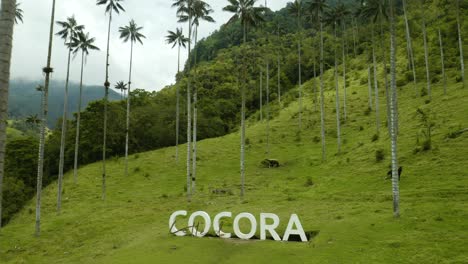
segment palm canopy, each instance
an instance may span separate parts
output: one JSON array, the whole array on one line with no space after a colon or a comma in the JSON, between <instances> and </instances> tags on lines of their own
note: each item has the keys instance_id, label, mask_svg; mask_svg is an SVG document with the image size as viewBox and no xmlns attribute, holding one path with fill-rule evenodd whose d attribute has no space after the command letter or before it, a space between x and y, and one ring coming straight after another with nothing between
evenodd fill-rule
<instances>
[{"instance_id":1,"label":"palm canopy","mask_svg":"<svg viewBox=\"0 0 468 264\"><path fill-rule=\"evenodd\" d=\"M333 25L333 24L337 25L341 25L345 23L346 18L349 16L350 12L346 7L344 4L341 3L336 6L332 8L327 12L326 13L326 18L325 18L327 23Z\"/></svg>"},{"instance_id":2,"label":"palm canopy","mask_svg":"<svg viewBox=\"0 0 468 264\"><path fill-rule=\"evenodd\" d=\"M97 5L106 5L106 13L110 12L112 10L119 14L121 10L125 12L125 10L121 4L119 3L125 1L123 0L97 0Z\"/></svg>"},{"instance_id":3,"label":"palm canopy","mask_svg":"<svg viewBox=\"0 0 468 264\"><path fill-rule=\"evenodd\" d=\"M312 18L312 20L319 22L321 22L323 18L323 14L325 13L328 8L327 0L312 0L306 8L307 8L308 15Z\"/></svg>"},{"instance_id":4,"label":"palm canopy","mask_svg":"<svg viewBox=\"0 0 468 264\"><path fill-rule=\"evenodd\" d=\"M95 39L96 38L90 38L89 33L79 32L77 36L72 38L72 42L71 47L74 48L73 54L74 53L75 55L78 51L82 51L84 54L88 55L90 50L101 50L96 46L94 45Z\"/></svg>"},{"instance_id":5,"label":"palm canopy","mask_svg":"<svg viewBox=\"0 0 468 264\"><path fill-rule=\"evenodd\" d=\"M23 10L19 7L21 3L17 3L15 9L15 23L18 24L19 24L19 22L23 23Z\"/></svg>"},{"instance_id":6,"label":"palm canopy","mask_svg":"<svg viewBox=\"0 0 468 264\"><path fill-rule=\"evenodd\" d=\"M265 20L262 14L264 12L268 9L264 7L255 7L256 0L228 0L230 4L222 9L225 11L234 13L227 23L228 24L232 23L236 21L240 20L243 26L257 26L260 22L264 22Z\"/></svg>"},{"instance_id":7,"label":"palm canopy","mask_svg":"<svg viewBox=\"0 0 468 264\"><path fill-rule=\"evenodd\" d=\"M303 12L304 6L302 1L300 0L296 0L293 2L289 2L287 5L287 9L289 13L294 15L299 18L300 18Z\"/></svg>"},{"instance_id":8,"label":"palm canopy","mask_svg":"<svg viewBox=\"0 0 468 264\"><path fill-rule=\"evenodd\" d=\"M388 14L388 0L368 0L363 3L363 4L360 10L360 15L365 18L372 19L373 22L375 22L379 19L383 19L388 20L389 15Z\"/></svg>"},{"instance_id":9,"label":"palm canopy","mask_svg":"<svg viewBox=\"0 0 468 264\"><path fill-rule=\"evenodd\" d=\"M55 34L59 36L67 42L67 40L71 40L70 41L74 38L78 37L78 35L85 27L82 25L78 25L78 24L74 16L74 14L72 17L68 17L66 21L57 21L56 23L63 28L62 29L62 30ZM67 43L65 44L70 44L68 43Z\"/></svg>"},{"instance_id":10,"label":"palm canopy","mask_svg":"<svg viewBox=\"0 0 468 264\"><path fill-rule=\"evenodd\" d=\"M178 22L183 23L189 21L189 14L192 19L192 25L199 26L200 20L203 20L209 22L215 22L215 20L209 15L214 12L210 5L205 2L201 0L190 0L189 2L185 1L182 6L178 6L177 14L179 19ZM191 6L190 15L188 8L189 4Z\"/></svg>"},{"instance_id":11,"label":"palm canopy","mask_svg":"<svg viewBox=\"0 0 468 264\"><path fill-rule=\"evenodd\" d=\"M120 38L124 40L124 42L126 42L130 39L132 43L137 41L141 43L139 44L143 44L142 39L143 38L147 38L143 35L139 31L143 29L143 27L138 27L138 25L134 22L133 18L127 26L121 27L119 29L120 35L121 33Z\"/></svg>"},{"instance_id":12,"label":"palm canopy","mask_svg":"<svg viewBox=\"0 0 468 264\"><path fill-rule=\"evenodd\" d=\"M181 46L185 48L186 48L186 45L189 40L189 39L184 36L182 28L177 28L175 32L169 30L168 33L169 35L166 36L166 42L169 44L173 44L172 48L173 48L177 45Z\"/></svg>"},{"instance_id":13,"label":"palm canopy","mask_svg":"<svg viewBox=\"0 0 468 264\"><path fill-rule=\"evenodd\" d=\"M120 81L116 83L115 88L122 91L127 90L127 85L124 81Z\"/></svg>"}]
</instances>

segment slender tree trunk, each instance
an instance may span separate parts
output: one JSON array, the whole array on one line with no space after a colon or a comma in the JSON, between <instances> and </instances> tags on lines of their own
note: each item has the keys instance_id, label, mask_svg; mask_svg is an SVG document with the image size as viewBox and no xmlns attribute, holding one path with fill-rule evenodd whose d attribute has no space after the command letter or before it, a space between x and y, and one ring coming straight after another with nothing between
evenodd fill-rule
<instances>
[{"instance_id":1,"label":"slender tree trunk","mask_svg":"<svg viewBox=\"0 0 468 264\"><path fill-rule=\"evenodd\" d=\"M189 7L189 32L188 53L187 86L187 165L187 199L190 203L191 199L191 150L192 152L191 145L191 121L192 123L191 117L192 113L191 112L191 75L190 71L191 67L191 48L192 26L192 18L191 13Z\"/></svg>"},{"instance_id":2,"label":"slender tree trunk","mask_svg":"<svg viewBox=\"0 0 468 264\"><path fill-rule=\"evenodd\" d=\"M301 131L302 127L302 70L301 53L301 48L302 36L301 38L302 31L300 19L300 16L298 16L298 27L299 31L298 44L298 63L299 71L298 69L299 85L299 131Z\"/></svg>"},{"instance_id":3,"label":"slender tree trunk","mask_svg":"<svg viewBox=\"0 0 468 264\"><path fill-rule=\"evenodd\" d=\"M63 186L64 163L64 159L66 140L67 127L68 105L68 96L70 68L71 59L71 55L72 49L68 48L69 52L68 53L68 59L66 79L65 86L65 90L63 110L61 138L59 167L58 184L57 208L57 213L60 214L61 210L61 202Z\"/></svg>"},{"instance_id":4,"label":"slender tree trunk","mask_svg":"<svg viewBox=\"0 0 468 264\"><path fill-rule=\"evenodd\" d=\"M316 70L316 56L314 56L313 69L313 84L314 102L314 111L317 112L317 108L318 100L317 91Z\"/></svg>"},{"instance_id":5,"label":"slender tree trunk","mask_svg":"<svg viewBox=\"0 0 468 264\"><path fill-rule=\"evenodd\" d=\"M55 18L55 0L52 0L52 7L50 24L49 37L48 53L47 58L47 66L43 68L43 72L45 75L45 81L43 93L42 104L42 111L41 115L42 119L41 121L40 136L38 159L37 183L36 198L36 206L35 229L35 235L40 236L41 212L42 184L43 175L44 169L44 160L45 140L47 123L48 111L48 96L50 80L50 75L53 70L51 67L51 59L53 42L53 38Z\"/></svg>"},{"instance_id":6,"label":"slender tree trunk","mask_svg":"<svg viewBox=\"0 0 468 264\"><path fill-rule=\"evenodd\" d=\"M108 118L107 114L108 106L108 96L110 84L109 81L109 63L110 41L110 36L112 17L112 9L110 9L109 14L108 36L107 43L106 66L106 77L104 85L105 86L104 105L104 110L103 133L103 141L102 156L103 160L102 166L103 164L102 185L102 200L106 200L106 169L107 137L107 124Z\"/></svg>"},{"instance_id":7,"label":"slender tree trunk","mask_svg":"<svg viewBox=\"0 0 468 264\"><path fill-rule=\"evenodd\" d=\"M347 88L346 79L347 81L346 72L346 45L345 41L346 35L346 31L345 22L343 22L342 31L343 29L342 41L342 45L343 71L343 77L344 95L343 110L344 118L345 122L347 119Z\"/></svg>"},{"instance_id":8,"label":"slender tree trunk","mask_svg":"<svg viewBox=\"0 0 468 264\"><path fill-rule=\"evenodd\" d=\"M180 86L176 85L176 136L175 157L177 165L179 161L178 148L179 142L180 118L180 94L179 87ZM180 54L181 48L179 43L178 50L178 63L177 76L180 72Z\"/></svg>"},{"instance_id":9,"label":"slender tree trunk","mask_svg":"<svg viewBox=\"0 0 468 264\"><path fill-rule=\"evenodd\" d=\"M324 95L324 82L323 78L324 68L324 50L323 29L323 24L320 20L320 84L321 116L321 130L322 152L322 160L326 162L326 151L325 126L325 122Z\"/></svg>"},{"instance_id":10,"label":"slender tree trunk","mask_svg":"<svg viewBox=\"0 0 468 264\"><path fill-rule=\"evenodd\" d=\"M269 62L267 59L266 72L266 123L267 121L266 128L266 152L268 157L270 155L270 151L269 136L270 128L269 124L270 115L269 108L270 110L269 103Z\"/></svg>"},{"instance_id":11,"label":"slender tree trunk","mask_svg":"<svg viewBox=\"0 0 468 264\"><path fill-rule=\"evenodd\" d=\"M444 60L445 62L444 55L444 50L443 45L442 36L440 28L438 28L439 43L440 47L441 59L441 64L443 83L444 91L444 95L448 94L447 93L447 86L445 69L445 65Z\"/></svg>"},{"instance_id":12,"label":"slender tree trunk","mask_svg":"<svg viewBox=\"0 0 468 264\"><path fill-rule=\"evenodd\" d=\"M259 89L260 111L260 121L263 121L263 72L260 68L260 85Z\"/></svg>"},{"instance_id":13,"label":"slender tree trunk","mask_svg":"<svg viewBox=\"0 0 468 264\"><path fill-rule=\"evenodd\" d=\"M423 36L424 47L425 61L426 71L427 85L427 89L429 100L432 100L431 85L430 76L429 63L428 46L427 41L426 24L425 19L423 14L423 20L422 24Z\"/></svg>"},{"instance_id":14,"label":"slender tree trunk","mask_svg":"<svg viewBox=\"0 0 468 264\"><path fill-rule=\"evenodd\" d=\"M462 35L461 26L460 14L459 0L457 0L457 24L459 48L460 60L461 71L462 83L462 87L465 88L465 68L464 64L463 47Z\"/></svg>"},{"instance_id":15,"label":"slender tree trunk","mask_svg":"<svg viewBox=\"0 0 468 264\"><path fill-rule=\"evenodd\" d=\"M191 194L194 195L195 193L196 188L197 156L197 121L198 99L198 87L199 83L197 78L198 76L196 71L197 71L196 67L194 67L195 73L194 89L193 98L193 146L192 169L192 185ZM197 43L198 31L198 26L196 26L194 32L195 39L194 46L194 48ZM194 53L194 66L197 62L197 51L195 48Z\"/></svg>"},{"instance_id":16,"label":"slender tree trunk","mask_svg":"<svg viewBox=\"0 0 468 264\"><path fill-rule=\"evenodd\" d=\"M369 110L372 110L373 106L372 97L372 86L371 73L371 69L369 65L368 68L368 91L369 101L368 99L369 106Z\"/></svg>"},{"instance_id":17,"label":"slender tree trunk","mask_svg":"<svg viewBox=\"0 0 468 264\"><path fill-rule=\"evenodd\" d=\"M8 118L8 98L9 90L10 72L12 51L13 39L13 31L15 18L16 0L2 0L1 4L0 19L0 230L2 226L2 209L3 187L5 151L6 147L6 130Z\"/></svg>"},{"instance_id":18,"label":"slender tree trunk","mask_svg":"<svg viewBox=\"0 0 468 264\"><path fill-rule=\"evenodd\" d=\"M280 28L278 23L278 45L279 45L277 57L277 80L278 98L278 102L281 103L281 75L280 77L281 71L281 62L280 55L281 45L280 32Z\"/></svg>"},{"instance_id":19,"label":"slender tree trunk","mask_svg":"<svg viewBox=\"0 0 468 264\"><path fill-rule=\"evenodd\" d=\"M241 141L240 160L241 182L241 196L242 200L245 194L245 107L246 109L245 100L245 80L246 78L245 69L242 70L243 74L243 79L241 90L241 99L242 103L241 110ZM244 22L243 29L243 40L244 46L246 43L246 25ZM243 56L243 60L245 63L245 53ZM245 64L243 68L245 68Z\"/></svg>"},{"instance_id":20,"label":"slender tree trunk","mask_svg":"<svg viewBox=\"0 0 468 264\"><path fill-rule=\"evenodd\" d=\"M351 20L353 31L352 30L353 34L353 47L354 57L358 56L357 55L357 53L356 49L357 43L356 36L357 26L355 26L355 18L352 18L352 22Z\"/></svg>"},{"instance_id":21,"label":"slender tree trunk","mask_svg":"<svg viewBox=\"0 0 468 264\"><path fill-rule=\"evenodd\" d=\"M397 117L397 103L396 96L397 98L396 75L396 35L395 30L394 11L394 7L393 0L390 0L390 14L391 48L391 87L392 91L391 102L391 116L392 120L391 125L391 142L392 164L392 182L393 204L393 214L396 219L400 216L399 205L399 182L397 150L397 126L396 122L398 122Z\"/></svg>"},{"instance_id":22,"label":"slender tree trunk","mask_svg":"<svg viewBox=\"0 0 468 264\"><path fill-rule=\"evenodd\" d=\"M125 150L125 176L128 176L128 163L129 143L129 137L130 121L131 101L131 86L132 82L131 81L132 77L132 73L133 53L133 46L134 42L132 40L131 42L130 63L129 74L128 89L129 95L127 98L126 120L126 129Z\"/></svg>"},{"instance_id":23,"label":"slender tree trunk","mask_svg":"<svg viewBox=\"0 0 468 264\"><path fill-rule=\"evenodd\" d=\"M80 84L80 88L78 102L78 109L77 113L76 130L75 144L74 163L74 183L77 184L77 180L78 174L77 175L78 167L78 158L79 150L80 130L81 114L82 100L83 80L84 59L84 51L82 51L81 65Z\"/></svg>"},{"instance_id":24,"label":"slender tree trunk","mask_svg":"<svg viewBox=\"0 0 468 264\"><path fill-rule=\"evenodd\" d=\"M376 131L378 135L380 132L380 123L379 100L379 90L378 81L377 68L377 64L375 50L375 46L374 39L375 41L374 34L374 26L372 23L372 49L373 65L374 81L374 85L375 93L374 91L375 97L375 105L376 125Z\"/></svg>"},{"instance_id":25,"label":"slender tree trunk","mask_svg":"<svg viewBox=\"0 0 468 264\"><path fill-rule=\"evenodd\" d=\"M340 109L340 99L339 94L338 73L338 68L337 49L335 46L335 67L334 71L335 85L336 93L335 91L336 97L336 112L337 132L337 153L340 154L341 150L341 130ZM334 30L334 36L335 42L336 44L337 36L337 25L335 21Z\"/></svg>"},{"instance_id":26,"label":"slender tree trunk","mask_svg":"<svg viewBox=\"0 0 468 264\"><path fill-rule=\"evenodd\" d=\"M413 75L414 89L415 89L416 97L418 96L418 93L416 85L417 81L416 76L416 72L414 58L410 30L407 13L406 4L406 0L403 0L403 5L404 17L406 30L407 50L408 48L409 61L412 71Z\"/></svg>"}]
</instances>

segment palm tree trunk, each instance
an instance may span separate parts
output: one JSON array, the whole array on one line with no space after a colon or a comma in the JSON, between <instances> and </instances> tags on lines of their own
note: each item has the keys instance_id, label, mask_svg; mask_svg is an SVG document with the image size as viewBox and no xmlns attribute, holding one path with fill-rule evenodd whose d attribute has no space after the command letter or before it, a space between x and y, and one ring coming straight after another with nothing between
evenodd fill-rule
<instances>
[{"instance_id":1,"label":"palm tree trunk","mask_svg":"<svg viewBox=\"0 0 468 264\"><path fill-rule=\"evenodd\" d=\"M369 65L368 68L368 91L369 101L368 99L369 106L369 110L372 110L373 106L372 97L372 86L371 73L371 69Z\"/></svg>"},{"instance_id":2,"label":"palm tree trunk","mask_svg":"<svg viewBox=\"0 0 468 264\"><path fill-rule=\"evenodd\" d=\"M61 137L59 168L58 183L57 209L57 213L60 214L61 210L61 202L63 186L64 163L64 159L66 140L67 127L68 105L68 94L69 78L70 72L71 54L72 50L73 49L69 48L68 57L67 72L65 86L65 90L63 110Z\"/></svg>"},{"instance_id":3,"label":"palm tree trunk","mask_svg":"<svg viewBox=\"0 0 468 264\"><path fill-rule=\"evenodd\" d=\"M460 59L461 72L462 82L462 87L465 88L465 68L464 64L463 47L462 36L461 27L460 14L459 0L457 0L457 24L458 36Z\"/></svg>"},{"instance_id":4,"label":"palm tree trunk","mask_svg":"<svg viewBox=\"0 0 468 264\"><path fill-rule=\"evenodd\" d=\"M260 103L259 101L260 107L260 121L263 121L263 72L264 71L260 70L260 82L259 93L259 97Z\"/></svg>"},{"instance_id":5,"label":"palm tree trunk","mask_svg":"<svg viewBox=\"0 0 468 264\"><path fill-rule=\"evenodd\" d=\"M38 159L37 185L36 196L36 206L35 229L35 235L38 236L40 235L41 212L42 183L44 168L44 159L45 141L47 121L48 111L48 95L50 79L50 73L52 73L51 63L51 59L53 42L53 37L55 18L55 0L52 1L52 6L49 35L49 40L47 60L47 66L42 70L45 74L45 81L42 100L41 107L41 119L40 137Z\"/></svg>"},{"instance_id":6,"label":"palm tree trunk","mask_svg":"<svg viewBox=\"0 0 468 264\"><path fill-rule=\"evenodd\" d=\"M302 33L300 21L300 17L299 15L298 20L299 35L298 40L298 63L299 71L298 69L299 87L299 131L301 131L302 127L302 76L301 49L301 41L302 43L301 34Z\"/></svg>"},{"instance_id":7,"label":"palm tree trunk","mask_svg":"<svg viewBox=\"0 0 468 264\"><path fill-rule=\"evenodd\" d=\"M386 45L384 44L384 40L383 40L385 36L383 30L383 26L382 19L380 19L380 40L382 57L383 61L384 77L384 82L386 95L387 109L387 124L389 136L391 134L390 105L390 100L391 102L390 96L390 92L389 90L388 83L387 56L385 51L386 49Z\"/></svg>"},{"instance_id":8,"label":"palm tree trunk","mask_svg":"<svg viewBox=\"0 0 468 264\"><path fill-rule=\"evenodd\" d=\"M353 29L353 47L354 57L358 56L357 55L356 47L357 45L357 41L356 37L357 33L356 30L357 32L357 26L355 26L355 18L352 18L352 21L351 21Z\"/></svg>"},{"instance_id":9,"label":"palm tree trunk","mask_svg":"<svg viewBox=\"0 0 468 264\"><path fill-rule=\"evenodd\" d=\"M397 219L400 215L399 208L399 183L397 149L397 126L396 122L399 122L396 118L397 114L397 103L396 96L397 98L396 75L396 35L395 30L394 11L393 0L390 0L390 10L391 52L390 61L391 59L391 87L392 91L391 102L391 142L392 164L392 182L393 204L393 214Z\"/></svg>"},{"instance_id":10,"label":"palm tree trunk","mask_svg":"<svg viewBox=\"0 0 468 264\"><path fill-rule=\"evenodd\" d=\"M418 97L418 93L416 85L417 80L416 77L416 72L414 58L410 30L407 13L406 4L406 0L403 0L403 7L405 24L406 30L406 34L407 46L410 64L412 70L413 76L414 87L416 95Z\"/></svg>"},{"instance_id":11,"label":"palm tree trunk","mask_svg":"<svg viewBox=\"0 0 468 264\"><path fill-rule=\"evenodd\" d=\"M281 71L281 64L280 53L281 45L280 32L280 28L278 23L278 45L277 64L277 80L278 98L278 102L281 103L281 75L280 77Z\"/></svg>"},{"instance_id":12,"label":"palm tree trunk","mask_svg":"<svg viewBox=\"0 0 468 264\"><path fill-rule=\"evenodd\" d=\"M103 133L103 139L102 158L103 158L102 162L103 168L102 166L103 171L102 178L102 200L106 200L106 168L107 136L107 124L108 118L107 114L108 106L108 96L110 84L109 81L109 63L110 41L110 36L112 17L112 7L109 12L108 36L107 43L106 66L106 77L104 85L105 86L104 105L104 110Z\"/></svg>"},{"instance_id":13,"label":"palm tree trunk","mask_svg":"<svg viewBox=\"0 0 468 264\"><path fill-rule=\"evenodd\" d=\"M126 129L125 150L125 176L128 176L128 163L129 143L129 135L130 123L131 93L131 86L132 72L133 52L133 46L134 42L132 41L131 42L130 64L129 73L128 89L129 95L127 98L126 120Z\"/></svg>"},{"instance_id":14,"label":"palm tree trunk","mask_svg":"<svg viewBox=\"0 0 468 264\"><path fill-rule=\"evenodd\" d=\"M342 28L343 32L342 39L342 45L343 71L343 77L344 95L343 110L344 118L345 122L347 119L347 90L346 79L347 81L346 74L346 45L345 41L346 35L346 30L345 23L343 20L343 24Z\"/></svg>"},{"instance_id":15,"label":"palm tree trunk","mask_svg":"<svg viewBox=\"0 0 468 264\"><path fill-rule=\"evenodd\" d=\"M80 129L81 114L82 100L83 79L84 58L84 51L82 51L81 69L80 82L80 87L78 103L77 119L76 124L76 132L75 143L74 164L74 182L76 185L77 181L78 159L79 149Z\"/></svg>"},{"instance_id":16,"label":"palm tree trunk","mask_svg":"<svg viewBox=\"0 0 468 264\"><path fill-rule=\"evenodd\" d=\"M176 85L176 138L175 155L175 159L177 164L178 164L179 158L178 153L179 135L180 123L179 125L180 117L180 94L179 87L180 86ZM177 76L180 72L180 55L181 47L179 43L178 50L178 65Z\"/></svg>"},{"instance_id":17,"label":"palm tree trunk","mask_svg":"<svg viewBox=\"0 0 468 264\"><path fill-rule=\"evenodd\" d=\"M341 130L340 109L340 99L339 95L338 74L337 49L335 46L335 67L334 71L335 85L336 93L335 91L336 97L336 112L337 132L337 153L339 154L341 151ZM335 42L336 44L337 36L336 30L337 25L335 21L334 32L334 36Z\"/></svg>"},{"instance_id":18,"label":"palm tree trunk","mask_svg":"<svg viewBox=\"0 0 468 264\"><path fill-rule=\"evenodd\" d=\"M193 146L192 169L192 187L191 192L193 196L195 193L196 188L197 156L197 121L198 99L198 86L196 68L195 69L195 77L193 99ZM197 43L198 31L198 26L196 26L194 32L195 39L194 46L194 48ZM197 62L197 51L195 48L194 53L194 64L198 63Z\"/></svg>"},{"instance_id":19,"label":"palm tree trunk","mask_svg":"<svg viewBox=\"0 0 468 264\"><path fill-rule=\"evenodd\" d=\"M317 112L317 105L318 103L317 92L316 71L316 56L314 56L313 69L313 84L314 102L314 111Z\"/></svg>"},{"instance_id":20,"label":"palm tree trunk","mask_svg":"<svg viewBox=\"0 0 468 264\"><path fill-rule=\"evenodd\" d=\"M375 105L376 125L376 131L378 135L380 132L380 126L379 97L379 93L377 69L377 64L375 51L374 24L372 24L372 49L373 65L374 81L374 85L375 93L374 91L375 101Z\"/></svg>"},{"instance_id":21,"label":"palm tree trunk","mask_svg":"<svg viewBox=\"0 0 468 264\"><path fill-rule=\"evenodd\" d=\"M3 186L5 150L6 148L6 129L8 117L8 99L10 75L11 58L12 54L13 31L15 18L16 0L4 0L1 2L0 25L0 230L2 225L2 208Z\"/></svg>"},{"instance_id":22,"label":"palm tree trunk","mask_svg":"<svg viewBox=\"0 0 468 264\"><path fill-rule=\"evenodd\" d=\"M243 79L241 90L241 99L242 103L241 108L241 141L240 160L241 182L241 199L243 199L245 192L245 107L246 109L245 100L245 82L246 76L245 71L245 67L243 67ZM246 41L246 25L244 22L243 27L243 42L245 45ZM243 55L244 59L243 57L245 63L245 55Z\"/></svg>"},{"instance_id":23,"label":"palm tree trunk","mask_svg":"<svg viewBox=\"0 0 468 264\"><path fill-rule=\"evenodd\" d=\"M325 130L325 118L324 99L324 82L323 78L324 68L324 49L323 44L324 46L323 33L323 24L320 20L320 84L321 116L321 130L322 152L322 160L326 162L326 151Z\"/></svg>"},{"instance_id":24,"label":"palm tree trunk","mask_svg":"<svg viewBox=\"0 0 468 264\"><path fill-rule=\"evenodd\" d=\"M431 87L430 76L428 52L427 36L425 19L423 14L423 20L422 24L423 36L424 47L425 61L426 71L427 85L427 89L429 100L432 100Z\"/></svg>"},{"instance_id":25,"label":"palm tree trunk","mask_svg":"<svg viewBox=\"0 0 468 264\"><path fill-rule=\"evenodd\" d=\"M269 110L269 62L267 59L266 72L266 122L267 120L266 129L266 151L268 157L270 153L269 136L270 129L269 122L270 115Z\"/></svg>"},{"instance_id":26,"label":"palm tree trunk","mask_svg":"<svg viewBox=\"0 0 468 264\"><path fill-rule=\"evenodd\" d=\"M444 95L448 94L447 93L447 86L445 69L445 65L444 60L445 62L444 55L444 50L443 45L442 36L440 28L438 28L439 43L440 47L441 58L441 62L442 74L444 90Z\"/></svg>"},{"instance_id":27,"label":"palm tree trunk","mask_svg":"<svg viewBox=\"0 0 468 264\"><path fill-rule=\"evenodd\" d=\"M187 165L187 199L190 203L191 199L191 163L190 165L191 159L191 150L192 152L191 145L191 107L191 76L190 72L191 64L191 47L192 25L192 18L190 8L189 9L189 22L188 20L189 26L188 49L187 84Z\"/></svg>"}]
</instances>

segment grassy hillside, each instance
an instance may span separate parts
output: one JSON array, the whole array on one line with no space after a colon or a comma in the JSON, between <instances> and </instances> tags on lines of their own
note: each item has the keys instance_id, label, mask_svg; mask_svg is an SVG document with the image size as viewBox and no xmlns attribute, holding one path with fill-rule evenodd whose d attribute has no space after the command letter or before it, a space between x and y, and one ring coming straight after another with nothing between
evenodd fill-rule
<instances>
[{"instance_id":1,"label":"grassy hillside","mask_svg":"<svg viewBox=\"0 0 468 264\"><path fill-rule=\"evenodd\" d=\"M320 135L320 114L313 110L312 80L305 85L305 106L303 131L298 133L298 103L294 100L271 121L270 157L278 159L283 166L275 169L261 168L260 161L266 157L266 122L250 120L247 135L249 143L247 150L246 197L242 202L239 197L239 133L199 142L197 192L191 203L187 203L184 190L186 168L183 154L178 165L174 161L174 147L133 155L130 161L130 177L124 177L124 159L112 159L109 164L108 194L106 203L101 201L101 164L92 164L80 169L78 185L74 185L70 173L66 175L62 215L55 215L57 185L53 184L44 190L42 237L34 238L34 200L0 232L0 259L2 263L232 263L366 263L468 263L468 225L468 170L467 155L468 133L453 133L468 127L468 91L450 77L448 95L443 97L441 85L433 85L433 102L427 103L425 97L414 97L414 87L410 84L399 89L400 118L399 161L404 168L401 183L401 219L395 220L392 216L391 182L384 179L390 162L390 144L385 125L385 98L380 93L382 132L378 140L372 141L375 130L375 118L373 113L367 114L367 94L366 69L351 72L348 94L348 121L343 124L343 153L336 155L336 128L334 92L326 92L327 162L321 162L321 145L315 138ZM212 216L221 211L250 212L257 216L263 211L279 214L281 221L279 232L281 236L291 213L298 213L305 230L319 232L309 243L226 240L215 238L176 237L168 233L168 220L171 212L183 209L190 211L205 210ZM415 152L421 127L416 110L420 108L432 111L431 120L435 123L432 150ZM223 189L233 194L220 195L211 193L213 189ZM328 87L333 87L332 75L329 71L325 77ZM376 152L383 149L384 161L376 162ZM224 228L232 232L231 223L226 223ZM425 87L422 82L417 89Z\"/></svg>"}]
</instances>

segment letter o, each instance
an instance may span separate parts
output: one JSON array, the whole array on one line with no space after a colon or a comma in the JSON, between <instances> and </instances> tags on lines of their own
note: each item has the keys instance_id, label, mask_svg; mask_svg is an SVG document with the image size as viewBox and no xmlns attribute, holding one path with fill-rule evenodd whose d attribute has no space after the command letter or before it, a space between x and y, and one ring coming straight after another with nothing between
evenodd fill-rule
<instances>
[{"instance_id":1,"label":"letter o","mask_svg":"<svg viewBox=\"0 0 468 264\"><path fill-rule=\"evenodd\" d=\"M221 212L214 217L213 224L213 228L215 232L219 237L224 238L229 238L231 237L231 233L225 233L221 230L220 226L220 222L221 218L225 218L229 217L229 219L232 215L231 212Z\"/></svg>"},{"instance_id":2,"label":"letter o","mask_svg":"<svg viewBox=\"0 0 468 264\"><path fill-rule=\"evenodd\" d=\"M204 237L208 232L211 226L211 221L210 217L206 212L202 211L196 211L198 212L194 212L190 217L188 223L189 228L194 236L199 237ZM203 232L199 232L194 225L195 218L199 216L202 217L204 219L205 223L205 224Z\"/></svg>"},{"instance_id":3,"label":"letter o","mask_svg":"<svg viewBox=\"0 0 468 264\"><path fill-rule=\"evenodd\" d=\"M248 213L240 213L240 214L236 216L234 220L233 225L234 232L238 238L247 240L251 238L255 235L257 226L257 222L255 218L252 214ZM239 222L241 218L245 218L249 220L251 224L251 228L249 233L245 234L241 232L239 226Z\"/></svg>"}]
</instances>

